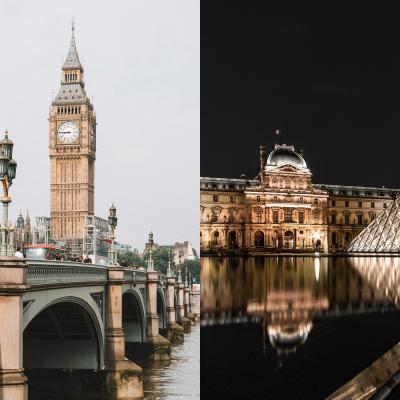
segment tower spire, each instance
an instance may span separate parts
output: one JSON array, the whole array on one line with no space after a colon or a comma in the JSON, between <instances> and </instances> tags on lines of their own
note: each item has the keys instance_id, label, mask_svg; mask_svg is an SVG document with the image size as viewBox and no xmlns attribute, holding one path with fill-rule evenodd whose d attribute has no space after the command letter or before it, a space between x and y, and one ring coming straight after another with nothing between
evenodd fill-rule
<instances>
[{"instance_id":1,"label":"tower spire","mask_svg":"<svg viewBox=\"0 0 400 400\"><path fill-rule=\"evenodd\" d=\"M65 61L63 65L63 69L75 69L77 68L82 69L78 54L76 47L75 38L75 24L74 19L72 19L71 24L71 38L69 50Z\"/></svg>"}]
</instances>

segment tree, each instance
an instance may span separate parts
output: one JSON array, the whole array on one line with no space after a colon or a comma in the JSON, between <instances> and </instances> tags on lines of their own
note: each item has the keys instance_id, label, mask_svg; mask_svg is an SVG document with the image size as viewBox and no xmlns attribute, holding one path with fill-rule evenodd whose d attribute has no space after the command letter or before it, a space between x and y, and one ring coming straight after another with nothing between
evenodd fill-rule
<instances>
[{"instance_id":1,"label":"tree","mask_svg":"<svg viewBox=\"0 0 400 400\"><path fill-rule=\"evenodd\" d=\"M159 248L152 253L152 258L154 262L154 269L165 275L167 274L168 263L169 257L169 249L165 248ZM192 275L192 283L200 283L200 262L197 258L196 260L187 260L183 262L181 266L182 280L185 281L185 272L187 267L188 277L189 280L189 273L193 274ZM175 263L171 262L171 267L175 276L179 272ZM146 266L149 255L147 252L144 258Z\"/></svg>"},{"instance_id":2,"label":"tree","mask_svg":"<svg viewBox=\"0 0 400 400\"><path fill-rule=\"evenodd\" d=\"M167 274L167 270L169 257L169 250L165 248L158 248L157 250L153 251L152 256L153 261L155 270L159 271L160 272L165 275ZM147 262L149 258L149 253L147 252L144 257L147 266Z\"/></svg>"},{"instance_id":3,"label":"tree","mask_svg":"<svg viewBox=\"0 0 400 400\"><path fill-rule=\"evenodd\" d=\"M144 267L145 263L143 259L138 254L131 251L129 251L125 253L118 253L117 255L117 259L120 264L121 265L127 267L127 266Z\"/></svg>"},{"instance_id":4,"label":"tree","mask_svg":"<svg viewBox=\"0 0 400 400\"><path fill-rule=\"evenodd\" d=\"M187 267L188 276L190 272L191 273L192 279L192 283L200 283L200 263L199 259L194 259L196 260L187 260L183 263L182 264L182 275L183 281L185 278L184 276L185 270Z\"/></svg>"}]
</instances>

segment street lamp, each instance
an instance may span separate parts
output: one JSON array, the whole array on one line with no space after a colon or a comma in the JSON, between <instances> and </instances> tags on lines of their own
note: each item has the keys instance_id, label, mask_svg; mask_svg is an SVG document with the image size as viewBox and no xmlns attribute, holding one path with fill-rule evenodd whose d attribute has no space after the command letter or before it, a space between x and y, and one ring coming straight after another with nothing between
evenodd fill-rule
<instances>
[{"instance_id":1,"label":"street lamp","mask_svg":"<svg viewBox=\"0 0 400 400\"><path fill-rule=\"evenodd\" d=\"M5 256L14 256L13 231L9 225L8 216L8 206L12 200L8 193L13 180L16 176L17 163L12 159L13 143L8 137L8 132L6 129L4 139L0 141L0 177L3 187L3 196L0 200L3 205L3 221L1 229L0 255Z\"/></svg>"},{"instance_id":2,"label":"street lamp","mask_svg":"<svg viewBox=\"0 0 400 400\"><path fill-rule=\"evenodd\" d=\"M179 254L178 270L178 283L182 283L181 267L181 254Z\"/></svg>"},{"instance_id":3,"label":"street lamp","mask_svg":"<svg viewBox=\"0 0 400 400\"><path fill-rule=\"evenodd\" d=\"M113 203L109 210L108 223L110 227L111 239L111 244L109 254L109 266L113 266L117 264L117 260L116 253L114 248L115 234L115 229L117 225L116 209Z\"/></svg>"},{"instance_id":4,"label":"street lamp","mask_svg":"<svg viewBox=\"0 0 400 400\"><path fill-rule=\"evenodd\" d=\"M149 239L148 243L149 247L149 258L147 262L147 271L154 271L154 262L152 258L153 246L154 242L153 238L153 234L151 231L149 234Z\"/></svg>"},{"instance_id":5,"label":"street lamp","mask_svg":"<svg viewBox=\"0 0 400 400\"><path fill-rule=\"evenodd\" d=\"M188 278L188 273L187 266L185 266L185 287L189 287Z\"/></svg>"},{"instance_id":6,"label":"street lamp","mask_svg":"<svg viewBox=\"0 0 400 400\"><path fill-rule=\"evenodd\" d=\"M167 277L172 277L171 261L171 249L169 249L169 257L168 264L167 273Z\"/></svg>"}]
</instances>

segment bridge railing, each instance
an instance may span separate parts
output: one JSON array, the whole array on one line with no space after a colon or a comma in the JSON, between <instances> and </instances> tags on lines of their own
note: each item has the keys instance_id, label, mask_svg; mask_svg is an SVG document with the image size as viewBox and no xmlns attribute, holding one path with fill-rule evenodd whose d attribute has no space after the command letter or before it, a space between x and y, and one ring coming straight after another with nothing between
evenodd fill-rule
<instances>
[{"instance_id":1,"label":"bridge railing","mask_svg":"<svg viewBox=\"0 0 400 400\"><path fill-rule=\"evenodd\" d=\"M27 274L27 284L33 287L36 286L72 284L81 283L97 283L101 284L107 282L108 275L107 271L109 267L105 266L64 261L30 260L26 260L28 265ZM127 282L138 283L147 283L147 274L146 270L135 270L131 268L124 268L124 273L123 280ZM160 275L160 282L166 285L166 276Z\"/></svg>"},{"instance_id":2,"label":"bridge railing","mask_svg":"<svg viewBox=\"0 0 400 400\"><path fill-rule=\"evenodd\" d=\"M103 283L107 282L107 267L105 266L87 264L61 261L31 260L26 260L28 265L27 272L27 282L29 286L58 285L80 283Z\"/></svg>"}]
</instances>

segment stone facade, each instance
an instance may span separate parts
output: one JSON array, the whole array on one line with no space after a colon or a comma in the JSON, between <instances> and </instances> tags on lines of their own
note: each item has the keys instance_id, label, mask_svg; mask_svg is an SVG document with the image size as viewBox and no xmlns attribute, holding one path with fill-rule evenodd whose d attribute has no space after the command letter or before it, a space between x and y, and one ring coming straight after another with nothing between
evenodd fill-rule
<instances>
[{"instance_id":1,"label":"stone facade","mask_svg":"<svg viewBox=\"0 0 400 400\"><path fill-rule=\"evenodd\" d=\"M400 189L316 184L312 182L312 174L304 159L301 151L296 151L293 146L281 145L276 144L266 160L264 146L260 146L260 171L254 179L209 178L205 177L201 178L200 223L200 240L202 252L236 249L252 251L340 251L372 221L381 211L387 207L400 192Z\"/></svg>"},{"instance_id":2,"label":"stone facade","mask_svg":"<svg viewBox=\"0 0 400 400\"><path fill-rule=\"evenodd\" d=\"M52 102L49 117L49 143L51 175L50 198L50 224L51 236L56 239L67 239L82 238L86 215L94 215L94 170L96 150L96 119L93 106L86 94L84 82L83 68L79 60L75 43L74 30L72 30L71 43L67 57L62 67L61 86L58 94Z\"/></svg>"}]
</instances>

